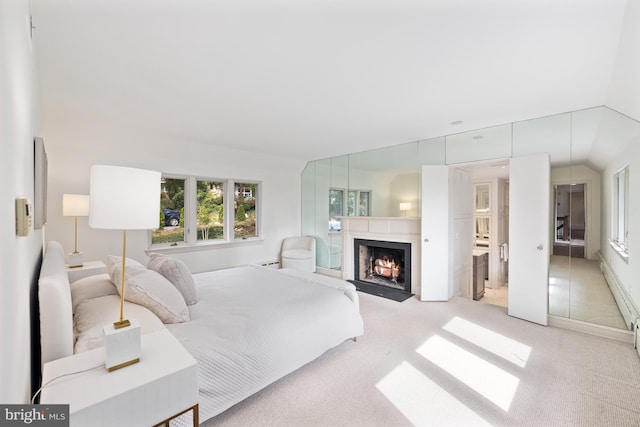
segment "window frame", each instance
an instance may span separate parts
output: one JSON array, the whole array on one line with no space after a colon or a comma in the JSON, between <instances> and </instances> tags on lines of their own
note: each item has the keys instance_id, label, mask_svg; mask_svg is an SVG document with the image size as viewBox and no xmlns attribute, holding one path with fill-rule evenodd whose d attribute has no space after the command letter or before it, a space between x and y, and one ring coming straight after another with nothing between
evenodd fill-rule
<instances>
[{"instance_id":1,"label":"window frame","mask_svg":"<svg viewBox=\"0 0 640 427\"><path fill-rule=\"evenodd\" d=\"M357 190L357 199L356 203L357 211L357 216L371 216L371 211L372 191L370 190ZM367 199L366 203L367 205L366 210L366 214L362 214L361 203L361 198L363 194L367 194Z\"/></svg>"},{"instance_id":2,"label":"window frame","mask_svg":"<svg viewBox=\"0 0 640 427\"><path fill-rule=\"evenodd\" d=\"M189 230L189 238L195 239L195 241L188 241L193 245L212 244L226 242L228 238L227 208L229 180L223 179L195 176L192 182L191 188L193 188L193 192L189 194L190 207L192 203L193 207L192 207L194 214L190 216L192 221L192 225ZM221 182L223 186L223 237L219 239L198 240L198 224L197 213L198 209L197 190L198 185L196 184L200 181L207 182ZM185 221L186 223L187 211L185 206ZM191 234L192 227L194 231L193 236Z\"/></svg>"},{"instance_id":3,"label":"window frame","mask_svg":"<svg viewBox=\"0 0 640 427\"><path fill-rule=\"evenodd\" d=\"M626 261L628 261L629 223L629 165L626 165L613 174L612 179L612 199L611 222L611 237L609 242L613 249Z\"/></svg>"},{"instance_id":4,"label":"window frame","mask_svg":"<svg viewBox=\"0 0 640 427\"><path fill-rule=\"evenodd\" d=\"M331 219L333 218L331 210L331 196L332 192L341 192L341 214L335 216L348 216L352 217L359 216L371 216L371 204L372 192L371 190L330 187L328 196L329 216L330 223L328 229L330 232L341 231L341 226L337 229L331 227ZM362 215L360 207L360 198L363 193L368 194L367 201L367 215ZM349 196L353 193L353 206L349 206ZM353 209L353 213L349 211Z\"/></svg>"},{"instance_id":5,"label":"window frame","mask_svg":"<svg viewBox=\"0 0 640 427\"><path fill-rule=\"evenodd\" d=\"M228 180L225 184L229 187L229 191L232 197L231 201L234 203L230 203L230 209L232 217L231 220L231 224L227 224L227 217L225 217L225 232L227 228L227 225L231 225L231 229L229 231L229 238L234 241L246 241L252 239L261 238L261 224L259 220L261 213L260 202L262 189L259 181L234 179L236 180ZM255 194L251 194L251 199L255 200L255 226L256 236L238 237L235 236L236 220L236 211L234 207L235 200L235 188L236 184L247 185L256 185ZM227 197L229 193L225 192L225 197ZM227 207L225 202L225 212ZM243 197L245 197L244 190L243 192Z\"/></svg>"},{"instance_id":6,"label":"window frame","mask_svg":"<svg viewBox=\"0 0 640 427\"><path fill-rule=\"evenodd\" d=\"M169 243L152 243L152 230L148 231L148 239L147 250L158 252L186 252L251 244L258 244L263 242L262 229L262 205L263 183L258 180L223 178L218 177L174 174L170 173L162 173L162 179L185 179L184 222L184 241ZM198 240L197 217L197 181L223 182L223 239ZM235 215L234 208L234 190L236 181L238 183L256 185L256 194L252 195L255 200L256 222L256 235L242 238L234 238Z\"/></svg>"}]
</instances>

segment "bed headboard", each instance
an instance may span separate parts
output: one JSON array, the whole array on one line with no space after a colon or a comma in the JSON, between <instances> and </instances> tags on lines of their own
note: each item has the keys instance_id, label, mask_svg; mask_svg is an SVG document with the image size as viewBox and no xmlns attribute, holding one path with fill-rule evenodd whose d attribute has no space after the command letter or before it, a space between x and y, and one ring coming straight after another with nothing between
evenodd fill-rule
<instances>
[{"instance_id":1,"label":"bed headboard","mask_svg":"<svg viewBox=\"0 0 640 427\"><path fill-rule=\"evenodd\" d=\"M40 314L40 325L41 359L42 364L52 360L72 355L74 343L73 328L72 306L70 289L67 271L66 272L64 251L60 243L55 241L51 241L47 243L41 267L38 283L38 295Z\"/></svg>"}]
</instances>

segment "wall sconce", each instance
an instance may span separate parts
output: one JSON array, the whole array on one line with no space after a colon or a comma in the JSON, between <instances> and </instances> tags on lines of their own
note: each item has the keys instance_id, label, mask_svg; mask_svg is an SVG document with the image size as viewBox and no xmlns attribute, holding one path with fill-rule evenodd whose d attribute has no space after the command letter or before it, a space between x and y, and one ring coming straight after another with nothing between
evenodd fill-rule
<instances>
[{"instance_id":1,"label":"wall sconce","mask_svg":"<svg viewBox=\"0 0 640 427\"><path fill-rule=\"evenodd\" d=\"M122 255L122 265L120 291L120 320L104 327L105 339L105 363L108 370L112 371L138 362L140 355L140 327L137 323L124 319L123 309L124 305L126 260L126 230L157 228L160 203L160 172L124 167L96 165L91 167L90 182L90 208L89 225L94 228L103 229L119 229L123 230Z\"/></svg>"},{"instance_id":2,"label":"wall sconce","mask_svg":"<svg viewBox=\"0 0 640 427\"><path fill-rule=\"evenodd\" d=\"M67 255L67 264L71 267L81 267L83 264L83 254L78 251L77 238L77 225L78 217L85 217L89 215L89 195L67 194L63 194L62 206L63 208L63 216L67 217L71 216L74 217L74 251Z\"/></svg>"},{"instance_id":3,"label":"wall sconce","mask_svg":"<svg viewBox=\"0 0 640 427\"><path fill-rule=\"evenodd\" d=\"M408 210L409 211L411 208L411 203L405 202L401 202L399 205L399 209L403 214L403 216L406 216Z\"/></svg>"}]
</instances>

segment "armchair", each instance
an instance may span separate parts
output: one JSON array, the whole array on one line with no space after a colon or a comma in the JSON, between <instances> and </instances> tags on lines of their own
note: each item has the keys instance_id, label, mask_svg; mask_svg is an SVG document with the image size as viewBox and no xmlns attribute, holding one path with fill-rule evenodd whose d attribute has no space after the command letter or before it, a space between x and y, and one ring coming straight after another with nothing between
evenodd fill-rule
<instances>
[{"instance_id":1,"label":"armchair","mask_svg":"<svg viewBox=\"0 0 640 427\"><path fill-rule=\"evenodd\" d=\"M288 237L283 240L281 251L281 264L282 268L290 268L307 271L315 272L316 268L316 242L312 237L304 236L300 236L298 237Z\"/></svg>"}]
</instances>

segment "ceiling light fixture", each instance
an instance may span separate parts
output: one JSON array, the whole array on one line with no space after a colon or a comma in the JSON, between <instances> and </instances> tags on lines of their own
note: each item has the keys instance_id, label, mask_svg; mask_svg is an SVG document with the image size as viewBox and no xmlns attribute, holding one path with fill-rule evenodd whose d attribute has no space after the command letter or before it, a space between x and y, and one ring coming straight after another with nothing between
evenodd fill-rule
<instances>
[{"instance_id":1,"label":"ceiling light fixture","mask_svg":"<svg viewBox=\"0 0 640 427\"><path fill-rule=\"evenodd\" d=\"M449 124L454 125L462 125L464 122L461 120L455 120L457 121L453 121Z\"/></svg>"}]
</instances>

